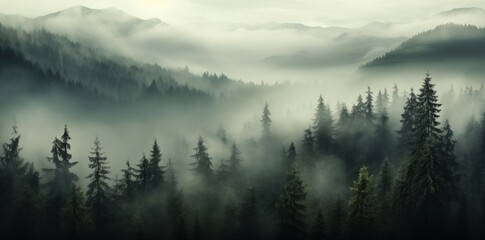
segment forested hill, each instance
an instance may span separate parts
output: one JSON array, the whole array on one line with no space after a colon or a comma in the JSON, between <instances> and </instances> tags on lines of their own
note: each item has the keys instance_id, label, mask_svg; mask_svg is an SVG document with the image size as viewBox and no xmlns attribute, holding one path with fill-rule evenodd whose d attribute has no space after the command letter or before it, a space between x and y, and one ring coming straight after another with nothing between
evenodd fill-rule
<instances>
[{"instance_id":1,"label":"forested hill","mask_svg":"<svg viewBox=\"0 0 485 240\"><path fill-rule=\"evenodd\" d=\"M119 100L132 100L138 98L145 87L155 82L158 89L162 92L179 88L200 91L208 95L217 95L244 86L244 82L232 80L223 74L219 75L206 73L202 76L192 74L188 68L174 69L167 69L155 64L142 63L123 56L100 49L93 49L72 41L66 37L54 34L44 30L24 31L0 25L0 48L10 48L24 56L27 60L40 67L44 72L51 71L57 73L65 80L81 83L90 89L99 91L104 94Z\"/></svg>"},{"instance_id":2,"label":"forested hill","mask_svg":"<svg viewBox=\"0 0 485 240\"><path fill-rule=\"evenodd\" d=\"M421 33L402 43L395 49L363 65L360 69L371 69L402 66L410 64L433 64L456 63L460 61L475 62L485 62L485 29L470 25L461 25L450 23L449 24L441 25L431 30Z\"/></svg>"}]
</instances>

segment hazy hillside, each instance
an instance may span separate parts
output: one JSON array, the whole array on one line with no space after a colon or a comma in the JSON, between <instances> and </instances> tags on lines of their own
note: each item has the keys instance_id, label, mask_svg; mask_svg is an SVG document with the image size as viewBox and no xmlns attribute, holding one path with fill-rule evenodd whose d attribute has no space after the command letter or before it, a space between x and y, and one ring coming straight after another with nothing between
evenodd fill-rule
<instances>
[{"instance_id":1,"label":"hazy hillside","mask_svg":"<svg viewBox=\"0 0 485 240\"><path fill-rule=\"evenodd\" d=\"M393 50L363 65L361 68L365 70L371 69L397 67L405 67L406 65L423 64L430 66L444 66L448 64L453 64L470 63L469 68L485 62L485 29L470 25L450 24L441 25L431 30L419 34L404 42Z\"/></svg>"},{"instance_id":2,"label":"hazy hillside","mask_svg":"<svg viewBox=\"0 0 485 240\"><path fill-rule=\"evenodd\" d=\"M203 91L211 94L218 94L224 91L229 91L242 84L241 82L236 82L226 77L220 79L212 74L206 77L198 76L191 73L186 69L167 69L158 65L139 62L104 49L91 48L72 41L66 37L54 34L44 30L24 31L0 25L0 47L8 47L20 52L29 60L39 65L44 71L51 70L60 74L63 78L82 83L92 89L96 89L108 95L121 99L132 99L137 97L143 84L149 84L155 80L160 90L164 91L172 87L185 86Z\"/></svg>"}]
</instances>

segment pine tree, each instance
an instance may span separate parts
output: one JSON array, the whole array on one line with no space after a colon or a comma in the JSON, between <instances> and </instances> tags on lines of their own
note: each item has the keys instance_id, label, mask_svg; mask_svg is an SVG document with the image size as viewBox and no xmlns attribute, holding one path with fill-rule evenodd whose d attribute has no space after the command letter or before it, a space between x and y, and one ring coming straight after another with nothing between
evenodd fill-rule
<instances>
[{"instance_id":1,"label":"pine tree","mask_svg":"<svg viewBox=\"0 0 485 240\"><path fill-rule=\"evenodd\" d=\"M160 164L162 157L161 151L159 145L158 145L156 140L155 140L151 150L150 152L149 167L149 174L148 172L150 185L153 188L158 188L163 184L164 178L164 173L163 168Z\"/></svg>"},{"instance_id":2,"label":"pine tree","mask_svg":"<svg viewBox=\"0 0 485 240\"><path fill-rule=\"evenodd\" d=\"M441 142L441 162L442 160L441 166L443 169L442 177L443 175L448 181L447 187L449 187L450 195L449 194L450 199L448 200L456 199L458 192L459 192L458 185L460 177L458 173L459 165L456 159L454 151L456 142L454 139L454 134L452 130L448 120L446 120L443 127L442 131Z\"/></svg>"},{"instance_id":3,"label":"pine tree","mask_svg":"<svg viewBox=\"0 0 485 240\"><path fill-rule=\"evenodd\" d=\"M48 189L46 204L47 216L51 226L55 228L59 227L59 221L60 209L64 207L67 201L67 199L74 185L74 182L78 181L78 176L75 174L70 172L70 168L79 163L70 161L72 157L68 151L71 147L69 143L70 137L66 125L62 136L61 139L55 138L52 149L51 148L52 157L48 157L48 160L54 163L55 168L51 169L42 169L48 173L53 173L53 179L46 184Z\"/></svg>"},{"instance_id":4,"label":"pine tree","mask_svg":"<svg viewBox=\"0 0 485 240\"><path fill-rule=\"evenodd\" d=\"M372 175L369 175L367 167L363 166L359 171L358 177L354 181L351 189L351 193L349 201L349 208L348 219L350 232L354 239L370 239L375 236L376 226L377 228L377 212L378 214L377 198L375 192L375 184Z\"/></svg>"},{"instance_id":5,"label":"pine tree","mask_svg":"<svg viewBox=\"0 0 485 240\"><path fill-rule=\"evenodd\" d=\"M90 232L91 228L91 221L89 215L89 211L87 207L85 207L84 198L80 188L73 185L71 190L67 201L65 207L63 207L60 214L62 221L62 225L64 233L64 236L73 239L81 238L86 238Z\"/></svg>"},{"instance_id":6,"label":"pine tree","mask_svg":"<svg viewBox=\"0 0 485 240\"><path fill-rule=\"evenodd\" d=\"M110 197L112 190L107 181L111 179L107 176L110 172L107 163L107 157L105 157L98 137L96 137L91 153L92 156L89 157L89 167L93 172L86 177L91 180L88 186L86 205L91 208L93 218L97 233L103 235L105 232L108 220L109 205L111 204Z\"/></svg>"},{"instance_id":7,"label":"pine tree","mask_svg":"<svg viewBox=\"0 0 485 240\"><path fill-rule=\"evenodd\" d=\"M324 154L329 152L331 150L333 125L330 110L325 106L322 95L320 95L315 113L315 117L313 121L314 125L313 127L316 146L320 154Z\"/></svg>"},{"instance_id":8,"label":"pine tree","mask_svg":"<svg viewBox=\"0 0 485 240\"><path fill-rule=\"evenodd\" d=\"M400 99L401 99L399 95L399 88L398 88L396 83L393 87L392 97L391 108L397 108L400 104Z\"/></svg>"},{"instance_id":9,"label":"pine tree","mask_svg":"<svg viewBox=\"0 0 485 240\"><path fill-rule=\"evenodd\" d=\"M297 153L296 154L296 149L293 142L291 142L289 147L288 149L287 158L287 162L290 166L296 163Z\"/></svg>"},{"instance_id":10,"label":"pine tree","mask_svg":"<svg viewBox=\"0 0 485 240\"><path fill-rule=\"evenodd\" d=\"M318 208L317 213L312 226L311 229L310 239L316 240L320 240L325 239L325 223L323 215L320 208L319 210Z\"/></svg>"},{"instance_id":11,"label":"pine tree","mask_svg":"<svg viewBox=\"0 0 485 240\"><path fill-rule=\"evenodd\" d=\"M270 128L272 121L270 117L271 114L269 110L268 104L266 103L264 108L263 113L261 120L262 132L262 138L268 138L271 134Z\"/></svg>"},{"instance_id":12,"label":"pine tree","mask_svg":"<svg viewBox=\"0 0 485 240\"><path fill-rule=\"evenodd\" d=\"M220 125L217 132L217 136L221 141L222 143L226 144L228 139L227 140L227 135L225 130L222 125Z\"/></svg>"},{"instance_id":13,"label":"pine tree","mask_svg":"<svg viewBox=\"0 0 485 240\"><path fill-rule=\"evenodd\" d=\"M379 121L376 127L374 139L373 155L372 157L373 161L369 163L375 163L380 164L385 158L393 153L393 138L389 129L388 123L389 119L387 115L384 114L379 117Z\"/></svg>"},{"instance_id":14,"label":"pine tree","mask_svg":"<svg viewBox=\"0 0 485 240\"><path fill-rule=\"evenodd\" d=\"M374 109L373 102L373 98L371 89L368 87L366 100L364 104L365 108L365 117L367 120L367 121L371 122L375 119L373 107Z\"/></svg>"},{"instance_id":15,"label":"pine tree","mask_svg":"<svg viewBox=\"0 0 485 240\"><path fill-rule=\"evenodd\" d=\"M235 174L237 174L241 169L241 164L242 160L240 156L241 154L235 143L234 143L231 148L231 153L230 157L228 161L229 163L229 168L228 166L229 171L232 175Z\"/></svg>"},{"instance_id":16,"label":"pine tree","mask_svg":"<svg viewBox=\"0 0 485 240\"><path fill-rule=\"evenodd\" d=\"M344 104L342 107L340 114L339 119L337 123L337 126L340 131L344 130L347 128L350 121L350 116L346 105Z\"/></svg>"},{"instance_id":17,"label":"pine tree","mask_svg":"<svg viewBox=\"0 0 485 240\"><path fill-rule=\"evenodd\" d=\"M17 131L16 127L14 124L12 136L9 142L2 145L4 152L4 157L0 157L0 213L0 230L8 236L13 236L14 233L17 237L33 237L35 233L34 231L38 218L38 213L39 203L38 199L39 193L39 175L34 169L32 163L25 162L20 155L20 136Z\"/></svg>"},{"instance_id":18,"label":"pine tree","mask_svg":"<svg viewBox=\"0 0 485 240\"><path fill-rule=\"evenodd\" d=\"M207 148L204 144L203 138L201 137L200 136L196 148L194 148L195 152L195 154L191 156L195 158L195 162L194 162L190 165L194 167L193 169L198 175L206 177L210 177L211 176L213 171L212 168L211 158L209 156L207 152Z\"/></svg>"},{"instance_id":19,"label":"pine tree","mask_svg":"<svg viewBox=\"0 0 485 240\"><path fill-rule=\"evenodd\" d=\"M136 183L134 179L136 177L135 174L135 169L131 167L129 161L127 161L126 164L126 169L122 169L123 177L118 184L117 188L119 193L121 196L123 198L129 202L134 199L136 187Z\"/></svg>"},{"instance_id":20,"label":"pine tree","mask_svg":"<svg viewBox=\"0 0 485 240\"><path fill-rule=\"evenodd\" d=\"M383 98L383 109L387 109L390 103L390 101L388 93L386 88L384 89Z\"/></svg>"},{"instance_id":21,"label":"pine tree","mask_svg":"<svg viewBox=\"0 0 485 240\"><path fill-rule=\"evenodd\" d=\"M406 173L402 185L395 185L404 189L398 189L398 193L406 197L401 200L402 212L407 212L409 216L405 216L413 221L412 231L421 233L425 236L430 236L444 226L444 220L449 211L449 204L456 195L457 183L452 164L447 158L443 157L442 150L442 130L438 128L439 123L437 120L440 110L434 86L428 73L425 78L420 93L417 97L418 102L417 111L417 118L415 130L415 141L412 148L412 155L409 163L406 169Z\"/></svg>"},{"instance_id":22,"label":"pine tree","mask_svg":"<svg viewBox=\"0 0 485 240\"><path fill-rule=\"evenodd\" d=\"M139 164L136 165L138 169L134 169L136 180L137 190L142 193L147 193L151 178L150 173L150 165L149 160L145 157L144 153L143 156Z\"/></svg>"},{"instance_id":23,"label":"pine tree","mask_svg":"<svg viewBox=\"0 0 485 240\"><path fill-rule=\"evenodd\" d=\"M412 143L413 143L414 137L415 124L417 120L417 98L414 92L411 88L411 92L405 104L404 108L404 112L405 113L401 114L402 119L400 121L402 124L401 128L398 132L399 136L399 146L403 154L408 154Z\"/></svg>"},{"instance_id":24,"label":"pine tree","mask_svg":"<svg viewBox=\"0 0 485 240\"><path fill-rule=\"evenodd\" d=\"M276 208L279 210L279 216L282 233L282 238L287 239L303 239L305 236L305 230L306 192L304 184L300 176L300 172L294 167L288 173L284 189Z\"/></svg>"},{"instance_id":25,"label":"pine tree","mask_svg":"<svg viewBox=\"0 0 485 240\"><path fill-rule=\"evenodd\" d=\"M390 206L392 187L392 172L391 168L387 159L385 159L381 167L381 168L377 185L377 195L379 202L380 208L380 212L381 220L386 221L390 216Z\"/></svg>"},{"instance_id":26,"label":"pine tree","mask_svg":"<svg viewBox=\"0 0 485 240\"><path fill-rule=\"evenodd\" d=\"M384 102L384 97L381 90L379 90L376 100L376 112L379 114L381 114L386 111L386 108Z\"/></svg>"},{"instance_id":27,"label":"pine tree","mask_svg":"<svg viewBox=\"0 0 485 240\"><path fill-rule=\"evenodd\" d=\"M311 128L309 128L304 130L304 136L302 142L302 157L304 162L306 166L311 166L312 160L314 156L314 138L312 133Z\"/></svg>"},{"instance_id":28,"label":"pine tree","mask_svg":"<svg viewBox=\"0 0 485 240\"><path fill-rule=\"evenodd\" d=\"M363 101L362 95L359 95L357 99L357 104L353 106L351 113L351 116L353 120L361 120L365 118L365 105Z\"/></svg>"}]
</instances>

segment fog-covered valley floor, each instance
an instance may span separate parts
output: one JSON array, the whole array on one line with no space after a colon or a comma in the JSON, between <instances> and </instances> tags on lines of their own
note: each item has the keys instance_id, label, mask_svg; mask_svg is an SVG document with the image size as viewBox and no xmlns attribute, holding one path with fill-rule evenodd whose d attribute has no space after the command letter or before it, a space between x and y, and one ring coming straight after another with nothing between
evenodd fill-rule
<instances>
[{"instance_id":1,"label":"fog-covered valley floor","mask_svg":"<svg viewBox=\"0 0 485 240\"><path fill-rule=\"evenodd\" d=\"M19 6L11 3L0 17L0 141L4 149L0 154L0 228L8 237L53 238L279 239L404 239L439 238L482 239L485 216L483 172L485 165L485 90L483 84L485 57L485 12L479 2L472 7L450 2L447 9L438 8L418 18L404 13L400 16L354 14L355 21L332 15L334 20L317 20L314 10L301 8L309 14L296 23L289 4L285 14L264 10L275 17L255 17L244 23L220 11L219 21L195 14L193 21L171 22L152 16L128 14L129 5L120 4L107 8L76 6L60 9L38 7L36 15L27 10L12 14ZM251 1L243 12L252 17L252 6L262 6ZM206 9L194 3L186 3L194 9ZM169 20L183 16L167 14ZM230 6L215 4L222 9Z\"/></svg>"}]
</instances>

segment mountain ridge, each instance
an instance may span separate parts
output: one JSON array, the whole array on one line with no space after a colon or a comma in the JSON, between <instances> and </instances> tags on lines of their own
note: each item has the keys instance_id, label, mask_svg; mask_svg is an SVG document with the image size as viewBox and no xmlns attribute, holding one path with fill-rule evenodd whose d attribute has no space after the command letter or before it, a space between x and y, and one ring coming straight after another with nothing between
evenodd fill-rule
<instances>
[{"instance_id":1,"label":"mountain ridge","mask_svg":"<svg viewBox=\"0 0 485 240\"><path fill-rule=\"evenodd\" d=\"M362 65L360 69L366 69L402 65L421 62L430 63L436 63L448 61L471 60L485 61L485 28L481 28L473 25L464 25L449 23L437 26L433 29L420 33L402 43L397 47L381 56L374 59Z\"/></svg>"}]
</instances>

